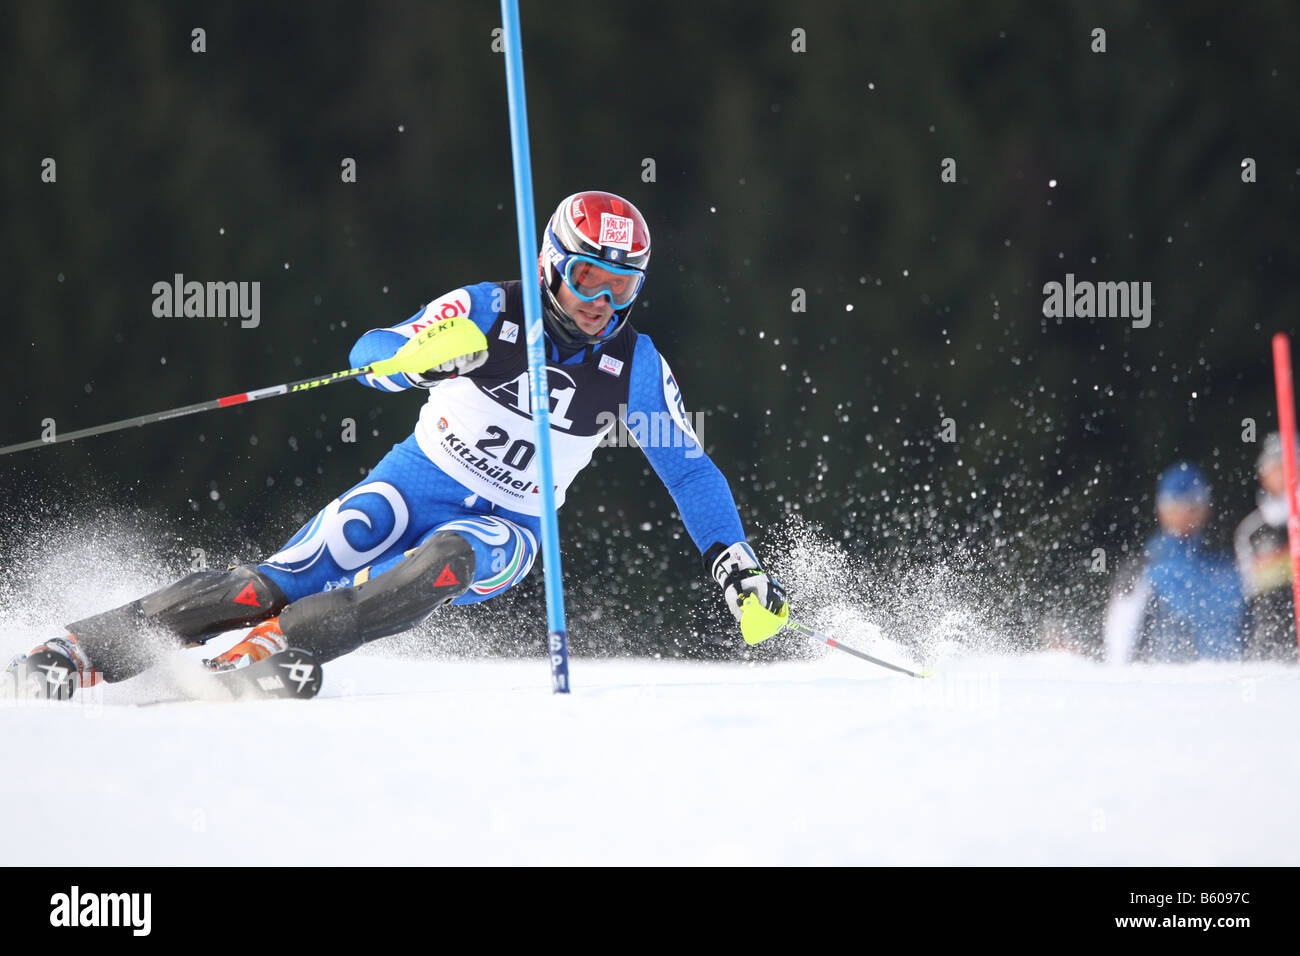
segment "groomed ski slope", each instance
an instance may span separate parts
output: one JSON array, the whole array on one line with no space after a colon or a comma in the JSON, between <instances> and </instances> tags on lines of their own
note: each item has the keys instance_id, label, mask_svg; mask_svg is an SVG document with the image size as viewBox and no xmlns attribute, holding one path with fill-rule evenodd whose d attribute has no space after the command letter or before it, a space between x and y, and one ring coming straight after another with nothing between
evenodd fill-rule
<instances>
[{"instance_id":1,"label":"groomed ski slope","mask_svg":"<svg viewBox=\"0 0 1300 956\"><path fill-rule=\"evenodd\" d=\"M574 659L572 696L552 696L545 661L414 661L359 654L329 664L321 697L309 702L135 704L157 695L147 676L70 705L0 703L5 767L0 812L9 823L0 862L12 864L1294 864L1300 863L1300 768L1293 739L1300 722L1300 672L1283 666L1206 664L1113 669L1064 654L960 657L939 661L940 675L922 683L830 651L816 660L760 665Z\"/></svg>"}]
</instances>

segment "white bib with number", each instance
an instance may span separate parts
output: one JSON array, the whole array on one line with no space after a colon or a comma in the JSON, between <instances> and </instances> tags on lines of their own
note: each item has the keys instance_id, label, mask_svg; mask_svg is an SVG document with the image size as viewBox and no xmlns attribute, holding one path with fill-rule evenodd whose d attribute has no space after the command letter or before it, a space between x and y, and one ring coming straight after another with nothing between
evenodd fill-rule
<instances>
[{"instance_id":1,"label":"white bib with number","mask_svg":"<svg viewBox=\"0 0 1300 956\"><path fill-rule=\"evenodd\" d=\"M494 387L491 395L471 379L457 376L432 388L415 430L416 440L425 454L446 473L482 497L502 507L530 515L540 515L535 427L530 412L529 374L525 371L517 378ZM566 414L577 388L566 384L564 371L551 367L551 440L556 506L564 504L566 488L591 459L593 452L613 424L591 435L575 435L563 430L570 422Z\"/></svg>"}]
</instances>

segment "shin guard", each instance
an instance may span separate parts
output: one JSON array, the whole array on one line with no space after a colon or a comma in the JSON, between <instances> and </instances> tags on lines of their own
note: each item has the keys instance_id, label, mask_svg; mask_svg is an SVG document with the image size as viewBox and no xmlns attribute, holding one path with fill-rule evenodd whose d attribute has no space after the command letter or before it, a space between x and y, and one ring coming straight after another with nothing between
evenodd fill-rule
<instances>
[{"instance_id":1,"label":"shin guard","mask_svg":"<svg viewBox=\"0 0 1300 956\"><path fill-rule=\"evenodd\" d=\"M466 538L454 532L438 532L393 567L359 585L309 595L292 603L279 617L280 629L290 646L311 652L322 664L356 649L365 643L409 629L427 618L434 610L465 592L474 580L476 554Z\"/></svg>"},{"instance_id":2,"label":"shin guard","mask_svg":"<svg viewBox=\"0 0 1300 956\"><path fill-rule=\"evenodd\" d=\"M255 623L282 610L289 602L279 587L252 566L239 566L225 571L207 570L195 572L172 584L127 605L66 625L85 650L96 670L109 682L123 680L142 672L179 644L198 642L217 633Z\"/></svg>"}]
</instances>

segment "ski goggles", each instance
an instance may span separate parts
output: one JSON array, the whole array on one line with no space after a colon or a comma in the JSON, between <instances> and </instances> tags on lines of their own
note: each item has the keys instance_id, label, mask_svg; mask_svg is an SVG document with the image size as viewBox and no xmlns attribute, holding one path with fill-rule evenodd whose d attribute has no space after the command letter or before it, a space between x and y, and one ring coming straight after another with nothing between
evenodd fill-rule
<instances>
[{"instance_id":1,"label":"ski goggles","mask_svg":"<svg viewBox=\"0 0 1300 956\"><path fill-rule=\"evenodd\" d=\"M564 259L562 275L571 292L581 300L591 302L602 296L607 296L616 310L624 308L633 301L641 289L645 276L642 271L629 267L621 267L580 254L573 254Z\"/></svg>"}]
</instances>

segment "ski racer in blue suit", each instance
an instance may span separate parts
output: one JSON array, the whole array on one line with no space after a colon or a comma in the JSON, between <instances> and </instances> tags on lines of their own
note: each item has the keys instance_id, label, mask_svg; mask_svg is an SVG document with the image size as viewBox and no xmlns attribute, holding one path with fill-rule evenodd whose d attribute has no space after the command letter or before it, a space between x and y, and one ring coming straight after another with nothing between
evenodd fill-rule
<instances>
[{"instance_id":1,"label":"ski racer in blue suit","mask_svg":"<svg viewBox=\"0 0 1300 956\"><path fill-rule=\"evenodd\" d=\"M256 625L242 641L207 662L215 671L245 666L292 645L326 662L370 641L411 628L445 603L472 604L505 592L528 574L539 548L540 498L520 281L467 285L440 296L400 325L365 332L351 350L352 367L374 366L362 382L377 391L429 390L412 436L394 446L363 480L326 506L275 553L258 564L198 572L127 605L68 625L69 635L38 647L66 656L79 685L134 676L158 659L157 643L138 640L141 631L163 629L182 644L195 644L236 627ZM689 534L750 644L774 635L788 621L785 591L762 567L748 543L728 483L703 450L691 426L676 378L650 339L627 322L645 279L650 251L650 232L635 205L611 193L587 191L566 198L551 217L542 240L538 278L542 290L556 505L562 506L568 486L621 418L672 496Z\"/></svg>"}]
</instances>

